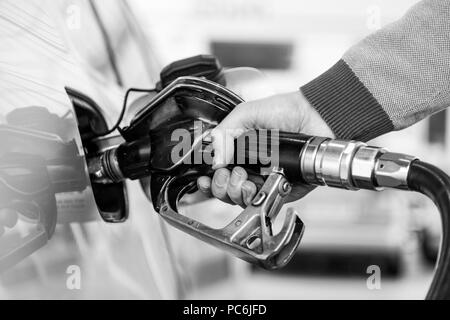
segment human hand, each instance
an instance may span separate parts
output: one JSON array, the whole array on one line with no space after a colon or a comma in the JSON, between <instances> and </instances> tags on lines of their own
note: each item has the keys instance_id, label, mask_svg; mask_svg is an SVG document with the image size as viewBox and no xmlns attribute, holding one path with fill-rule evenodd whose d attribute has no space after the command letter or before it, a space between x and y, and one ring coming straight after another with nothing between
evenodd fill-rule
<instances>
[{"instance_id":1,"label":"human hand","mask_svg":"<svg viewBox=\"0 0 450 320\"><path fill-rule=\"evenodd\" d=\"M263 99L243 103L239 105L211 132L215 156L212 168L216 170L212 179L208 177L200 177L197 184L200 191L206 194L211 195L225 202L245 206L249 205L256 194L258 189L256 184L250 180L246 171L241 167L235 167L231 172L226 167L232 160L234 156L234 140L245 132L252 129L277 129L281 131L302 133L310 135L329 137L334 138L334 134L319 114L310 104L300 91L282 94ZM309 186L295 186L288 201L293 201L299 199L313 189Z\"/></svg>"}]
</instances>

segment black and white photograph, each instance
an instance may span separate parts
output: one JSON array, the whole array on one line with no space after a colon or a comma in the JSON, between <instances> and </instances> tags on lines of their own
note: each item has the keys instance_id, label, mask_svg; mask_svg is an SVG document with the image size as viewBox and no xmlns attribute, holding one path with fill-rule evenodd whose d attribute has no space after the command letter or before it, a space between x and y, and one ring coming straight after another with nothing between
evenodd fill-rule
<instances>
[{"instance_id":1,"label":"black and white photograph","mask_svg":"<svg viewBox=\"0 0 450 320\"><path fill-rule=\"evenodd\" d=\"M450 111L450 0L0 0L0 300L170 300L161 311L179 318L275 317L279 308L297 309L304 300L450 300ZM285 307L275 304L287 300Z\"/></svg>"}]
</instances>

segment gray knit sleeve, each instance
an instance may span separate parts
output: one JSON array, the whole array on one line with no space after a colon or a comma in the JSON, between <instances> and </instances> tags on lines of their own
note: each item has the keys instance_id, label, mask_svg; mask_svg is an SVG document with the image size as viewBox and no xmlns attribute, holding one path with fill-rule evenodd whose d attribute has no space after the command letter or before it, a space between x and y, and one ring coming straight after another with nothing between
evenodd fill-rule
<instances>
[{"instance_id":1,"label":"gray knit sleeve","mask_svg":"<svg viewBox=\"0 0 450 320\"><path fill-rule=\"evenodd\" d=\"M357 139L366 141L393 130L398 130L409 126L438 111L450 106L450 0L425 0L412 7L400 20L387 26L366 38L348 50L340 61L328 71L301 88L306 97L318 111L338 137L350 139Z\"/></svg>"}]
</instances>

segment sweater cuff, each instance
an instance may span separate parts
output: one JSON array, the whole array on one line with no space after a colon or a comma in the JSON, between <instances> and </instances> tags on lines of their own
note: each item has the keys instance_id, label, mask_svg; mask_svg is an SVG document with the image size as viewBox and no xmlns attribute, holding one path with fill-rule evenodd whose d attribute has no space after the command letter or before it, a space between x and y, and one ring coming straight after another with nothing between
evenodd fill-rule
<instances>
[{"instance_id":1,"label":"sweater cuff","mask_svg":"<svg viewBox=\"0 0 450 320\"><path fill-rule=\"evenodd\" d=\"M338 139L351 139L365 142L391 131L394 129L393 123L382 107L369 91L358 78L344 60L339 60L336 64L327 71L301 88L302 93L319 113L335 134Z\"/></svg>"}]
</instances>

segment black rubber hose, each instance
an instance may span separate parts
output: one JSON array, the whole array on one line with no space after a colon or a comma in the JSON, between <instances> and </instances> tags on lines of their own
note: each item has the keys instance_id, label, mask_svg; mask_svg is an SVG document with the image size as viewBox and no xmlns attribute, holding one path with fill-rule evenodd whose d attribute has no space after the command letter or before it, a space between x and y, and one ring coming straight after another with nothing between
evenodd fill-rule
<instances>
[{"instance_id":1,"label":"black rubber hose","mask_svg":"<svg viewBox=\"0 0 450 320\"><path fill-rule=\"evenodd\" d=\"M441 216L442 226L442 235L440 252L434 277L426 298L428 300L445 300L450 299L450 245L449 241L450 223L450 178L446 173L434 166L417 160L412 163L408 175L408 185L411 190L419 192L430 198L438 208Z\"/></svg>"}]
</instances>

